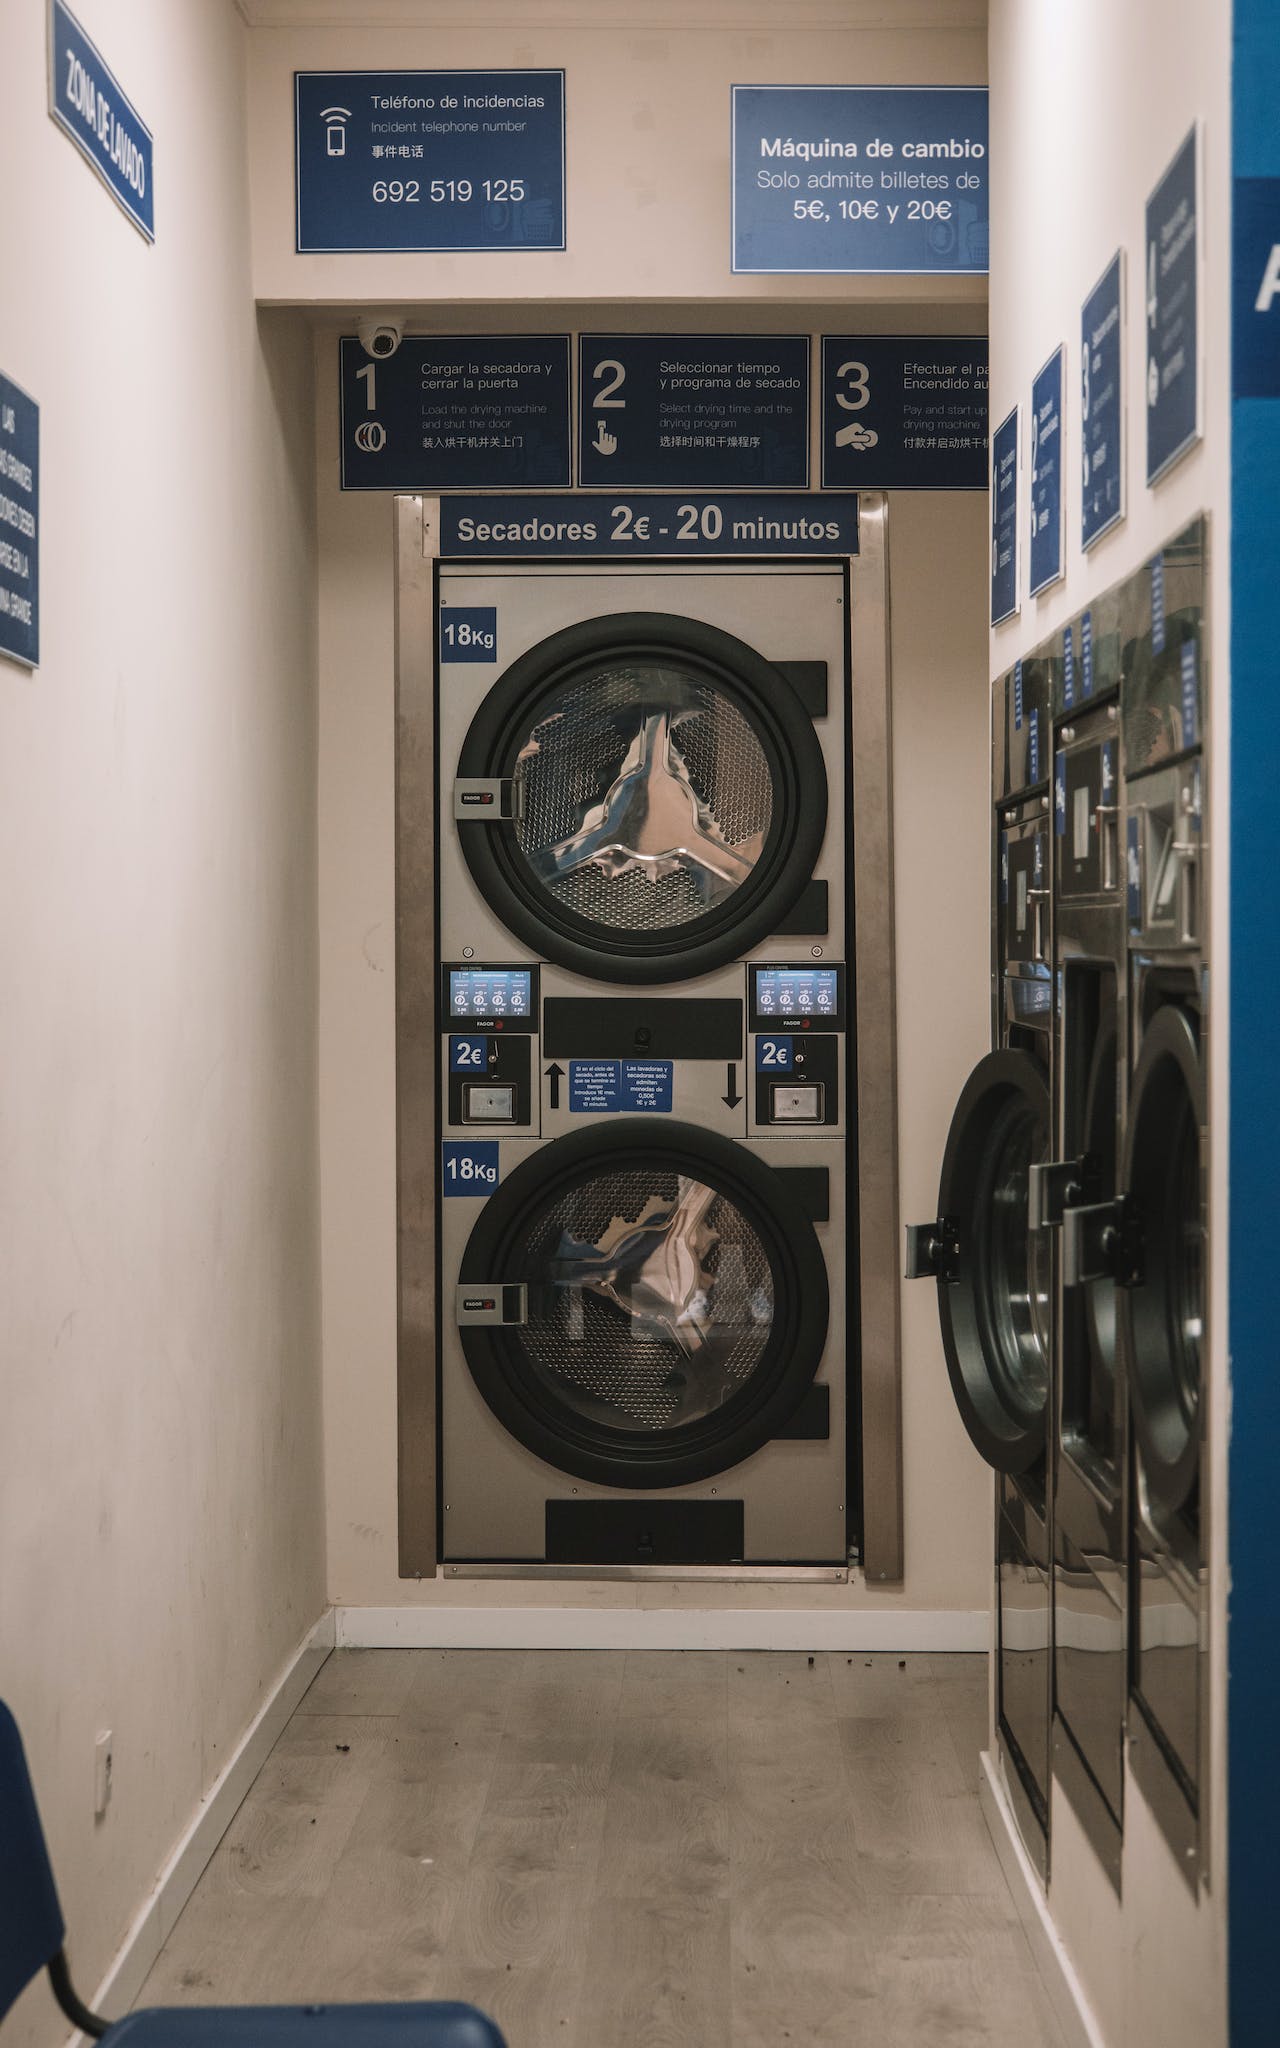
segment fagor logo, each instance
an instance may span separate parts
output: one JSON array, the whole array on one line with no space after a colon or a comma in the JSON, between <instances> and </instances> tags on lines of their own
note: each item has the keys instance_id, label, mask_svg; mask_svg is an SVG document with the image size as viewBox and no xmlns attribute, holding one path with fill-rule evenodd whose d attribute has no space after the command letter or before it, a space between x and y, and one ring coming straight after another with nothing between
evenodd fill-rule
<instances>
[{"instance_id":1,"label":"fagor logo","mask_svg":"<svg viewBox=\"0 0 1280 2048\"><path fill-rule=\"evenodd\" d=\"M326 154L330 157L341 157L346 155L346 123L351 117L351 110L337 105L321 111L319 118L326 126Z\"/></svg>"}]
</instances>

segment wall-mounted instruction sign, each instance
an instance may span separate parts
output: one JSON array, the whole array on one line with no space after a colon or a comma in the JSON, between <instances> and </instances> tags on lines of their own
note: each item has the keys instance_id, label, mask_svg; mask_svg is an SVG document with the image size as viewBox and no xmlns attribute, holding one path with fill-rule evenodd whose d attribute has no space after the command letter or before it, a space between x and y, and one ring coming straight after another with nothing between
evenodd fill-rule
<instances>
[{"instance_id":1,"label":"wall-mounted instruction sign","mask_svg":"<svg viewBox=\"0 0 1280 2048\"><path fill-rule=\"evenodd\" d=\"M1086 550L1123 517L1123 335L1124 267L1123 252L1118 252L1082 306L1081 337L1082 504L1081 545Z\"/></svg>"},{"instance_id":2,"label":"wall-mounted instruction sign","mask_svg":"<svg viewBox=\"0 0 1280 2048\"><path fill-rule=\"evenodd\" d=\"M986 272L989 246L988 117L985 87L741 86L732 87L732 267L734 272L829 273Z\"/></svg>"},{"instance_id":3,"label":"wall-mounted instruction sign","mask_svg":"<svg viewBox=\"0 0 1280 2048\"><path fill-rule=\"evenodd\" d=\"M49 109L51 116L75 144L125 212L149 241L154 240L153 150L151 134L98 51L63 0L49 0Z\"/></svg>"},{"instance_id":4,"label":"wall-mounted instruction sign","mask_svg":"<svg viewBox=\"0 0 1280 2048\"><path fill-rule=\"evenodd\" d=\"M299 252L563 250L565 241L564 72L522 71L299 72L295 74L296 246Z\"/></svg>"},{"instance_id":5,"label":"wall-mounted instruction sign","mask_svg":"<svg viewBox=\"0 0 1280 2048\"><path fill-rule=\"evenodd\" d=\"M807 488L809 480L809 336L583 334L580 338L578 475L580 483L588 488L755 489Z\"/></svg>"},{"instance_id":6,"label":"wall-mounted instruction sign","mask_svg":"<svg viewBox=\"0 0 1280 2048\"><path fill-rule=\"evenodd\" d=\"M39 590L38 567L39 513L39 407L19 386L0 373L0 653L34 668L39 662Z\"/></svg>"},{"instance_id":7,"label":"wall-mounted instruction sign","mask_svg":"<svg viewBox=\"0 0 1280 2048\"><path fill-rule=\"evenodd\" d=\"M1063 398L1065 349L1060 346L1036 375L1032 387L1030 420L1029 537L1029 584L1031 596L1037 595L1063 575Z\"/></svg>"},{"instance_id":8,"label":"wall-mounted instruction sign","mask_svg":"<svg viewBox=\"0 0 1280 2048\"><path fill-rule=\"evenodd\" d=\"M987 488L988 346L986 336L876 336L823 336L821 362L821 478L822 486L870 489L983 489Z\"/></svg>"},{"instance_id":9,"label":"wall-mounted instruction sign","mask_svg":"<svg viewBox=\"0 0 1280 2048\"><path fill-rule=\"evenodd\" d=\"M682 559L716 556L742 557L852 554L858 551L857 494L741 494L718 498L706 494L610 495L596 499L568 495L535 499L446 497L441 502L440 554L449 557L567 557L624 560L656 557Z\"/></svg>"},{"instance_id":10,"label":"wall-mounted instruction sign","mask_svg":"<svg viewBox=\"0 0 1280 2048\"><path fill-rule=\"evenodd\" d=\"M392 357L375 360L354 335L340 342L341 484L347 490L545 489L570 483L570 348L568 336L406 337Z\"/></svg>"},{"instance_id":11,"label":"wall-mounted instruction sign","mask_svg":"<svg viewBox=\"0 0 1280 2048\"><path fill-rule=\"evenodd\" d=\"M1154 483L1199 437L1198 312L1199 231L1197 131L1193 128L1148 200L1146 208L1145 308L1147 339L1147 483Z\"/></svg>"},{"instance_id":12,"label":"wall-mounted instruction sign","mask_svg":"<svg viewBox=\"0 0 1280 2048\"><path fill-rule=\"evenodd\" d=\"M992 435L990 500L992 536L990 620L993 626L1014 615L1018 609L1017 578L1017 502L1018 412L1016 406Z\"/></svg>"}]
</instances>

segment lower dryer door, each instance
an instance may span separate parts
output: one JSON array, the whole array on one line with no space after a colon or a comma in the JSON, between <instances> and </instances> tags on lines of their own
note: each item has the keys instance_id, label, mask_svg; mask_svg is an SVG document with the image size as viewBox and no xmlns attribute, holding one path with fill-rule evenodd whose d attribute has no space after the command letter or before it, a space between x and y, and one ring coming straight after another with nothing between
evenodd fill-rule
<instances>
[{"instance_id":1,"label":"lower dryer door","mask_svg":"<svg viewBox=\"0 0 1280 2048\"><path fill-rule=\"evenodd\" d=\"M912 1230L909 1275L936 1275L941 1328L950 1381L965 1428L985 1461L1000 1472L1025 1472L1044 1452L1050 1376L1051 1278L1049 1233L1029 1228L1029 1174L1031 1166L1050 1158L1050 1095L1044 1067L1028 1053L1002 1049L981 1060L965 1085L953 1114L940 1177L937 1222Z\"/></svg>"},{"instance_id":2,"label":"lower dryer door","mask_svg":"<svg viewBox=\"0 0 1280 2048\"><path fill-rule=\"evenodd\" d=\"M1195 1017L1175 1001L1159 1007L1146 1030L1131 1087L1123 1157L1122 1188L1127 1224L1138 1251L1138 1270L1121 1291L1121 1314L1127 1326L1131 1400L1146 1486L1159 1506L1174 1513L1189 1508L1198 1479L1199 1465L1204 1256L1203 1136L1206 1120L1206 1091Z\"/></svg>"},{"instance_id":3,"label":"lower dryer door","mask_svg":"<svg viewBox=\"0 0 1280 2048\"><path fill-rule=\"evenodd\" d=\"M744 1147L692 1125L638 1118L598 1124L554 1141L524 1161L485 1204L468 1241L459 1272L458 1321L466 1363L484 1400L509 1433L546 1463L578 1478L624 1488L667 1488L704 1479L739 1463L781 1431L813 1381L828 1331L826 1264L814 1230L783 1179Z\"/></svg>"}]
</instances>

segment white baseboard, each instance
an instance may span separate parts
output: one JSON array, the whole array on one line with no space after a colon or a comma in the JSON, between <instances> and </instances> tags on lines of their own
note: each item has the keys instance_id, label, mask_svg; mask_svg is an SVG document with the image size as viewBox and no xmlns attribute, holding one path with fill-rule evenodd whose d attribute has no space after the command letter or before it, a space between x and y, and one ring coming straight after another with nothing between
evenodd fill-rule
<instances>
[{"instance_id":1,"label":"white baseboard","mask_svg":"<svg viewBox=\"0 0 1280 2048\"><path fill-rule=\"evenodd\" d=\"M263 1704L184 1831L94 1995L88 1999L91 2009L119 2017L133 2005L147 1976L217 1846L295 1708L335 1644L335 1612L329 1608L290 1654Z\"/></svg>"},{"instance_id":2,"label":"white baseboard","mask_svg":"<svg viewBox=\"0 0 1280 2048\"><path fill-rule=\"evenodd\" d=\"M497 1606L466 1607L443 1604L336 1608L336 1643L338 1648L494 1648L646 1650L985 1651L990 1643L989 1611L880 1610L816 1608L688 1608Z\"/></svg>"},{"instance_id":3,"label":"white baseboard","mask_svg":"<svg viewBox=\"0 0 1280 2048\"><path fill-rule=\"evenodd\" d=\"M1091 2008L1074 1965L1054 1924L1046 1893L1020 1839L1014 1815L990 1752L983 1752L980 1761L979 1793L984 1816L1036 1963L1042 1977L1069 2048L1106 2048L1105 2038Z\"/></svg>"}]
</instances>

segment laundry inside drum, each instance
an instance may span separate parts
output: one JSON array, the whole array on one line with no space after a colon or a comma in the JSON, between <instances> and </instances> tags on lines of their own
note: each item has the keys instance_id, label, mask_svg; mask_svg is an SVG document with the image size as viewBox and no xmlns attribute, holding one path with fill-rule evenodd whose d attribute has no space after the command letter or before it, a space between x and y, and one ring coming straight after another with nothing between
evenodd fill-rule
<instances>
[{"instance_id":1,"label":"laundry inside drum","mask_svg":"<svg viewBox=\"0 0 1280 2048\"><path fill-rule=\"evenodd\" d=\"M584 1419L633 1434L682 1428L713 1414L745 1387L764 1360L775 1320L774 1278L764 1245L754 1226L729 1197L701 1180L671 1170L635 1168L601 1173L558 1199L532 1222L527 1238L531 1309L519 1341L538 1386Z\"/></svg>"},{"instance_id":2,"label":"laundry inside drum","mask_svg":"<svg viewBox=\"0 0 1280 2048\"><path fill-rule=\"evenodd\" d=\"M679 665L637 662L593 670L557 693L544 707L519 750L514 773L522 795L515 839L534 877L558 903L584 920L616 932L660 932L693 922L729 901L753 878L775 815L773 778L759 735L729 693Z\"/></svg>"}]
</instances>

